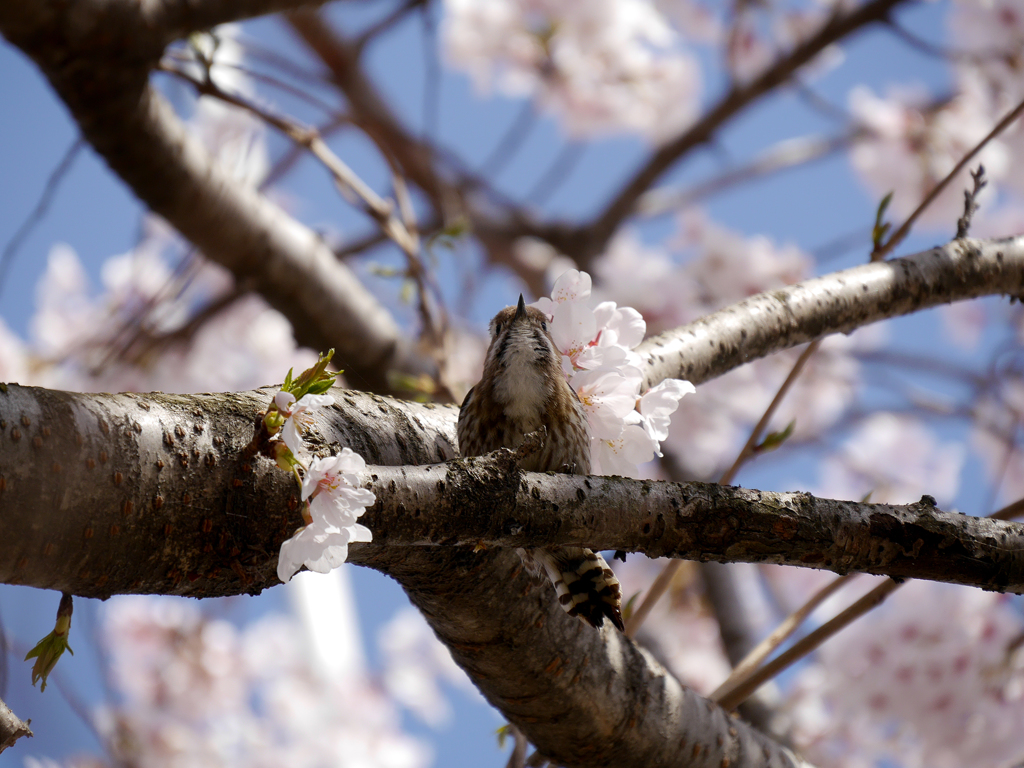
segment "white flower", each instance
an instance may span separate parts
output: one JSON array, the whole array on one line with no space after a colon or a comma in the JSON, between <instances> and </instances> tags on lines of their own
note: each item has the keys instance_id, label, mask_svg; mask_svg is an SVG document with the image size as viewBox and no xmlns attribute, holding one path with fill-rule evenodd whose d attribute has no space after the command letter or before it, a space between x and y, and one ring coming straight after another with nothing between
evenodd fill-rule
<instances>
[{"instance_id":1,"label":"white flower","mask_svg":"<svg viewBox=\"0 0 1024 768\"><path fill-rule=\"evenodd\" d=\"M374 503L375 495L368 490L359 488L361 474L365 469L365 460L346 446L339 455L315 459L311 464L302 482L302 500L306 500L313 496L310 506L311 514L315 515L319 512L325 516L336 514L343 525L347 525L361 515L364 508Z\"/></svg>"},{"instance_id":2,"label":"white flower","mask_svg":"<svg viewBox=\"0 0 1024 768\"><path fill-rule=\"evenodd\" d=\"M557 348L574 363L581 353L588 348L598 334L598 327L594 313L582 300L570 300L554 304L551 315L552 319L550 326L552 338Z\"/></svg>"},{"instance_id":3,"label":"white flower","mask_svg":"<svg viewBox=\"0 0 1024 768\"><path fill-rule=\"evenodd\" d=\"M920 498L923 493L931 494L942 504L947 504L956 497L965 456L964 447L951 442L943 442L918 419L908 415L878 411L862 421L836 454L828 456L821 464L821 496L843 499L859 499L870 491L872 502L907 503Z\"/></svg>"},{"instance_id":4,"label":"white flower","mask_svg":"<svg viewBox=\"0 0 1024 768\"><path fill-rule=\"evenodd\" d=\"M651 389L640 398L639 408L645 430L655 445L654 452L661 457L660 442L667 439L672 414L677 410L681 398L686 394L696 392L694 385L688 381L675 379L667 379Z\"/></svg>"},{"instance_id":5,"label":"white flower","mask_svg":"<svg viewBox=\"0 0 1024 768\"><path fill-rule=\"evenodd\" d=\"M312 412L317 408L332 404L334 399L327 395L306 394L296 402L294 395L284 391L279 391L275 397L275 402L280 412L287 417L282 430L282 437L285 443L297 458L302 452L302 430L313 424L313 417Z\"/></svg>"},{"instance_id":6,"label":"white flower","mask_svg":"<svg viewBox=\"0 0 1024 768\"><path fill-rule=\"evenodd\" d=\"M644 428L637 423L628 423L615 439L592 439L591 452L592 474L610 475L614 474L629 477L638 477L638 465L651 461L654 457L654 444ZM639 422L640 416L633 410L629 421Z\"/></svg>"},{"instance_id":7,"label":"white flower","mask_svg":"<svg viewBox=\"0 0 1024 768\"><path fill-rule=\"evenodd\" d=\"M314 460L305 474L302 486L302 500L309 500L310 523L281 545L277 576L286 583L302 565L315 572L326 573L347 560L348 545L353 542L368 542L372 540L371 531L356 521L375 500L375 495L368 490L359 488L359 475L365 468L365 460L346 446L339 455Z\"/></svg>"},{"instance_id":8,"label":"white flower","mask_svg":"<svg viewBox=\"0 0 1024 768\"><path fill-rule=\"evenodd\" d=\"M691 383L679 381L665 382L648 393L646 401L640 398L642 379L640 355L632 351L646 335L646 322L638 310L607 301L591 307L592 281L587 273L570 268L555 280L551 298L542 298L532 304L550 317L549 329L556 347L562 354L563 373L580 398L586 412L592 441L591 470L594 474L638 475L637 464L649 461L660 452L660 441L665 439L670 418L683 394L694 391Z\"/></svg>"},{"instance_id":9,"label":"white flower","mask_svg":"<svg viewBox=\"0 0 1024 768\"><path fill-rule=\"evenodd\" d=\"M583 302L591 296L592 282L590 274L573 269L568 269L553 284L551 298L542 297L532 304L550 316L554 315L554 308L559 304L567 302Z\"/></svg>"},{"instance_id":10,"label":"white flower","mask_svg":"<svg viewBox=\"0 0 1024 768\"><path fill-rule=\"evenodd\" d=\"M795 742L810 759L821 764L856 747L865 765L894 764L914 766L993 768L1018 764L1024 744L1021 716L1020 687L1024 678L1020 665L1019 640L1024 624L1007 596L947 584L913 581L823 646L814 661L799 674L787 708L793 714Z\"/></svg>"},{"instance_id":11,"label":"white flower","mask_svg":"<svg viewBox=\"0 0 1024 768\"><path fill-rule=\"evenodd\" d=\"M630 307L617 307L616 302L606 301L599 304L593 311L596 323L600 329L598 341L598 346L620 346L631 350L642 342L646 333L646 324L641 313Z\"/></svg>"},{"instance_id":12,"label":"white flower","mask_svg":"<svg viewBox=\"0 0 1024 768\"><path fill-rule=\"evenodd\" d=\"M590 424L592 437L598 439L618 439L629 415L634 413L642 377L641 371L630 366L619 369L580 370L573 375L571 383L582 401Z\"/></svg>"},{"instance_id":13,"label":"white flower","mask_svg":"<svg viewBox=\"0 0 1024 768\"><path fill-rule=\"evenodd\" d=\"M630 131L656 141L672 136L693 120L698 107L701 81L700 66L681 33L672 26L663 4L642 0L596 0L568 3L557 0L446 0L441 42L449 62L472 76L479 90L489 91L495 86L508 95L530 95L544 108L554 113L569 133L582 136ZM683 12L678 18L690 20L696 14Z\"/></svg>"},{"instance_id":14,"label":"white flower","mask_svg":"<svg viewBox=\"0 0 1024 768\"><path fill-rule=\"evenodd\" d=\"M277 572L280 580L286 583L304 564L309 570L319 573L326 573L347 561L348 545L353 542L368 542L372 540L371 532L364 526L356 524L345 528L339 528L329 525L322 519L314 519L313 523L309 524L283 543L280 552Z\"/></svg>"}]
</instances>

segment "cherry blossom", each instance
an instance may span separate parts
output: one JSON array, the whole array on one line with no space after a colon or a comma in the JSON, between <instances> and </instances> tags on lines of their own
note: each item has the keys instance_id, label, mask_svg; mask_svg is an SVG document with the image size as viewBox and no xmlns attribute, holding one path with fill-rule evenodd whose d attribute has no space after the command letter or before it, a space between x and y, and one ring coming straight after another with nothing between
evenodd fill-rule
<instances>
[{"instance_id":1,"label":"cherry blossom","mask_svg":"<svg viewBox=\"0 0 1024 768\"><path fill-rule=\"evenodd\" d=\"M304 565L310 570L323 573L337 567L347 559L348 545L354 542L368 542L372 540L372 531L355 521L377 500L371 491L359 488L361 474L365 469L365 460L346 446L339 455L316 459L309 465L302 482L302 501L308 500L310 522L281 545L277 572L281 581L287 582L296 571Z\"/></svg>"},{"instance_id":2,"label":"cherry blossom","mask_svg":"<svg viewBox=\"0 0 1024 768\"><path fill-rule=\"evenodd\" d=\"M908 216L940 180L949 173L958 161L988 133L997 119L989 99L975 75L966 74L961 77L957 94L945 104L930 104L931 96L919 90L894 89L883 99L863 86L856 87L849 96L849 108L867 135L857 142L850 153L850 162L878 200L893 191L891 209L900 217ZM963 190L971 186L966 168L922 214L921 222L948 227L963 211ZM1007 173L1010 163L1006 145L998 138L987 144L974 162L983 164L989 181L1002 179ZM992 184L981 193L981 202L993 199L995 188Z\"/></svg>"},{"instance_id":3,"label":"cherry blossom","mask_svg":"<svg viewBox=\"0 0 1024 768\"><path fill-rule=\"evenodd\" d=\"M111 680L120 700L99 710L95 726L112 756L111 764L133 764L165 768L188 765L203 768L233 764L267 768L284 765L308 768L325 765L358 765L370 768L424 768L431 758L425 745L400 730L400 712L376 682L363 671L355 669L340 677L322 676L306 652L302 629L294 619L273 613L241 629L221 619L205 618L195 604L173 598L117 597L102 612L103 629L112 665ZM97 759L89 765L107 765Z\"/></svg>"},{"instance_id":4,"label":"cherry blossom","mask_svg":"<svg viewBox=\"0 0 1024 768\"><path fill-rule=\"evenodd\" d=\"M600 368L578 371L572 375L570 382L582 401L588 416L592 437L599 439L616 439L621 432L627 416L635 412L636 397L642 378L641 372L630 365L620 369Z\"/></svg>"},{"instance_id":5,"label":"cherry blossom","mask_svg":"<svg viewBox=\"0 0 1024 768\"><path fill-rule=\"evenodd\" d=\"M645 404L639 394L643 379L639 357L633 350L644 338L647 324L637 310L607 300L591 308L592 281L589 274L570 268L555 280L550 298L543 297L533 304L551 318L549 329L556 346L563 355L563 372L580 398L588 417L591 437L591 473L638 476L638 466L660 455L660 435L667 434L666 426L681 397L695 388L687 382L676 381L659 386Z\"/></svg>"},{"instance_id":6,"label":"cherry blossom","mask_svg":"<svg viewBox=\"0 0 1024 768\"><path fill-rule=\"evenodd\" d=\"M721 226L697 209L679 215L677 233L666 245L654 246L642 242L635 231L626 230L616 236L594 266L601 279L600 296L630 301L654 333L686 323L751 295L789 285L810 276L812 260L795 246L776 244L764 237L746 237ZM680 400L671 420L674 426L659 443L667 441L673 456L691 477L712 479L733 461L738 451L791 368L800 350L792 350L757 360L702 385L696 397ZM851 337L829 337L808 364L791 393L783 402L770 428L779 431L795 419L795 437L809 438L832 426L852 403L860 389L860 366L855 353L879 346L886 332L879 326L858 331ZM574 362L583 367L595 347L587 347ZM646 425L653 439L655 434L649 421ZM640 407L645 419L653 414Z\"/></svg>"},{"instance_id":7,"label":"cherry blossom","mask_svg":"<svg viewBox=\"0 0 1024 768\"><path fill-rule=\"evenodd\" d=\"M865 419L835 455L827 456L821 466L821 495L833 498L859 500L869 493L875 502L908 503L916 501L926 492L942 504L950 502L958 490L964 451L961 445L942 442L918 420L910 416L879 412Z\"/></svg>"},{"instance_id":8,"label":"cherry blossom","mask_svg":"<svg viewBox=\"0 0 1024 768\"><path fill-rule=\"evenodd\" d=\"M313 415L316 409L333 404L334 400L328 395L305 394L297 402L294 394L284 391L279 391L275 396L275 403L278 409L286 418L282 428L281 437L296 458L303 454L302 444L302 432L313 424Z\"/></svg>"},{"instance_id":9,"label":"cherry blossom","mask_svg":"<svg viewBox=\"0 0 1024 768\"><path fill-rule=\"evenodd\" d=\"M790 705L795 722L794 736L798 746L810 759L825 765L836 764L835 756L858 753L860 764L867 766L894 761L902 765L992 768L1015 764L1024 748L1024 667L1020 658L1019 641L1024 623L1005 595L917 580L901 588L886 603L836 636L818 651L819 662L801 672Z\"/></svg>"},{"instance_id":10,"label":"cherry blossom","mask_svg":"<svg viewBox=\"0 0 1024 768\"><path fill-rule=\"evenodd\" d=\"M639 407L640 414L644 417L643 425L654 444L659 444L668 438L671 416L677 410L679 402L685 394L691 394L697 392L693 384L687 381L672 379L667 379L649 390L640 398ZM655 448L657 455L662 456L660 449Z\"/></svg>"},{"instance_id":11,"label":"cherry blossom","mask_svg":"<svg viewBox=\"0 0 1024 768\"><path fill-rule=\"evenodd\" d=\"M485 4L466 0L447 0L443 31L444 49L449 62L471 75L480 91L489 91L494 84L507 95L530 95L556 114L570 134L583 136L631 130L658 142L678 132L693 120L699 102L700 67L658 5L640 0L595 0L591 2L562 3L551 0L494 0Z\"/></svg>"},{"instance_id":12,"label":"cherry blossom","mask_svg":"<svg viewBox=\"0 0 1024 768\"><path fill-rule=\"evenodd\" d=\"M480 699L479 694L467 675L454 661L449 650L437 638L420 612L412 608L402 608L379 632L379 645L384 655L383 681L385 688L395 700L429 725L437 727L449 721L451 714L450 706L441 689L440 683L445 683L472 697Z\"/></svg>"}]
</instances>

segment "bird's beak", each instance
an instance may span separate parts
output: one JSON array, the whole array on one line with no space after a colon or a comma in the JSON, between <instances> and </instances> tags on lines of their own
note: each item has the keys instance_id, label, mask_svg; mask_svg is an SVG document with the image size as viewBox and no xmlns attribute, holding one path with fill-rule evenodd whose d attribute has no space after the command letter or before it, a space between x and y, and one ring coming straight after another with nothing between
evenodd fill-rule
<instances>
[{"instance_id":1,"label":"bird's beak","mask_svg":"<svg viewBox=\"0 0 1024 768\"><path fill-rule=\"evenodd\" d=\"M520 293L519 299L513 321L518 321L526 318L526 307L523 295Z\"/></svg>"}]
</instances>

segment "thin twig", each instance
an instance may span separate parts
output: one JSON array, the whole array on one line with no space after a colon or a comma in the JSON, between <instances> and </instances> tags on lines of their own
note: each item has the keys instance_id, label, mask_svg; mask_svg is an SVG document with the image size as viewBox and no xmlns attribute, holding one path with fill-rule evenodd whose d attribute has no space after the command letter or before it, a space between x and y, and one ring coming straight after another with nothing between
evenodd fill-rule
<instances>
[{"instance_id":1,"label":"thin twig","mask_svg":"<svg viewBox=\"0 0 1024 768\"><path fill-rule=\"evenodd\" d=\"M399 22L411 11L420 6L426 6L425 0L407 0L407 1L362 32L352 43L360 51L372 40Z\"/></svg>"},{"instance_id":2,"label":"thin twig","mask_svg":"<svg viewBox=\"0 0 1024 768\"><path fill-rule=\"evenodd\" d=\"M517 728L513 725L509 725L509 730L513 739L513 748L505 768L525 768L526 762L528 742L524 734Z\"/></svg>"},{"instance_id":3,"label":"thin twig","mask_svg":"<svg viewBox=\"0 0 1024 768\"><path fill-rule=\"evenodd\" d=\"M1019 104L1002 118L992 131L958 162L954 168L929 192L921 203L898 230L883 244L874 250L871 254L871 261L879 261L885 258L909 233L913 225L920 216L954 178L988 143L1002 132L1024 112L1024 99Z\"/></svg>"},{"instance_id":4,"label":"thin twig","mask_svg":"<svg viewBox=\"0 0 1024 768\"><path fill-rule=\"evenodd\" d=\"M332 175L339 190L348 200L361 200L365 212L377 221L382 230L404 251L410 252L415 250L411 236L402 223L395 217L392 203L382 198L329 148L315 129L303 126L284 117L277 115L219 87L209 77L199 80L180 70L162 63L158 68L175 75L192 84L199 93L212 96L252 113L265 122L283 133L299 145L303 146L321 162Z\"/></svg>"},{"instance_id":5,"label":"thin twig","mask_svg":"<svg viewBox=\"0 0 1024 768\"><path fill-rule=\"evenodd\" d=\"M997 520L1011 520L1024 514L1024 497L1014 502L991 514L990 517Z\"/></svg>"},{"instance_id":6,"label":"thin twig","mask_svg":"<svg viewBox=\"0 0 1024 768\"><path fill-rule=\"evenodd\" d=\"M304 146L292 143L288 148L269 170L259 185L259 190L264 191L280 181L291 169L300 158L304 156L307 150ZM352 127L352 122L348 115L338 115L328 122L316 128L316 130L320 136L326 138L332 135L340 129L346 127Z\"/></svg>"},{"instance_id":7,"label":"thin twig","mask_svg":"<svg viewBox=\"0 0 1024 768\"><path fill-rule=\"evenodd\" d=\"M1005 61L1017 56L1019 52L1009 51L992 51L988 52L946 48L918 36L899 24L894 19L890 18L885 21L886 28L896 36L912 47L928 55L950 61L964 61L977 64L995 61Z\"/></svg>"},{"instance_id":8,"label":"thin twig","mask_svg":"<svg viewBox=\"0 0 1024 768\"><path fill-rule=\"evenodd\" d=\"M19 247L46 213L60 184L71 168L80 151L85 145L85 140L79 135L66 151L64 155L49 177L36 205L9 241L0 257L0 294L2 292L8 271Z\"/></svg>"},{"instance_id":9,"label":"thin twig","mask_svg":"<svg viewBox=\"0 0 1024 768\"><path fill-rule=\"evenodd\" d=\"M376 230L371 233L335 248L334 253L339 260L344 260L356 255L362 254L365 251L390 240L381 230Z\"/></svg>"},{"instance_id":10,"label":"thin twig","mask_svg":"<svg viewBox=\"0 0 1024 768\"><path fill-rule=\"evenodd\" d=\"M723 708L730 711L734 709L754 692L761 685L820 646L827 639L881 603L904 582L887 579L836 616L801 639L777 657L755 671L741 683L720 694L717 701Z\"/></svg>"},{"instance_id":11,"label":"thin twig","mask_svg":"<svg viewBox=\"0 0 1024 768\"><path fill-rule=\"evenodd\" d=\"M802 605L783 620L773 632L747 654L734 668L727 679L707 698L718 701L742 684L774 651L794 633L808 616L825 600L840 588L851 581L857 574L846 574L832 580L816 592Z\"/></svg>"},{"instance_id":12,"label":"thin twig","mask_svg":"<svg viewBox=\"0 0 1024 768\"><path fill-rule=\"evenodd\" d=\"M216 67L235 70L256 81L261 82L284 92L322 111L328 116L335 118L341 117L337 106L328 103L311 94L308 90L293 85L271 75L259 72L241 64L217 60L213 63ZM193 50L172 50L167 51L166 55L170 60L187 65L198 64L202 66L207 63L197 59Z\"/></svg>"},{"instance_id":13,"label":"thin twig","mask_svg":"<svg viewBox=\"0 0 1024 768\"><path fill-rule=\"evenodd\" d=\"M754 453L761 436L777 409L810 358L820 346L822 340L816 340L808 345L802 352L766 410L757 424L752 431L747 441L733 465L719 480L719 484L728 485L735 477L739 470Z\"/></svg>"},{"instance_id":14,"label":"thin twig","mask_svg":"<svg viewBox=\"0 0 1024 768\"><path fill-rule=\"evenodd\" d=\"M634 212L636 202L643 193L689 151L710 141L719 129L740 112L790 79L798 69L808 63L829 46L867 25L884 19L890 15L893 9L907 0L870 0L846 14L835 13L814 33L752 80L732 88L704 113L702 117L679 136L658 148L619 190L599 214L579 227L571 241L577 245L569 255L583 265L603 251L607 242L625 219Z\"/></svg>"},{"instance_id":15,"label":"thin twig","mask_svg":"<svg viewBox=\"0 0 1024 768\"><path fill-rule=\"evenodd\" d=\"M984 165L979 165L977 170L970 173L973 183L972 190L964 190L964 212L962 217L958 219L955 239L962 239L967 237L974 213L978 210L977 196L988 183L985 177Z\"/></svg>"},{"instance_id":16,"label":"thin twig","mask_svg":"<svg viewBox=\"0 0 1024 768\"><path fill-rule=\"evenodd\" d=\"M634 637L661 596L665 594L675 575L682 565L683 560L673 559L664 567L648 590L642 602L629 618L626 623L624 633L628 637Z\"/></svg>"},{"instance_id":17,"label":"thin twig","mask_svg":"<svg viewBox=\"0 0 1024 768\"><path fill-rule=\"evenodd\" d=\"M849 574L834 580L789 617L739 665L725 682L708 697L729 710L735 709L762 684L819 647L829 638L878 605L901 585L908 582L890 579L882 583L826 623L817 628L770 662L742 677L737 674L741 667L749 671L752 665L747 662L776 636L783 627L794 624L787 637L814 609L805 610L812 602L816 605L855 574ZM1024 514L1024 497L989 515L991 519L1008 520ZM799 620L793 621L800 614Z\"/></svg>"}]
</instances>

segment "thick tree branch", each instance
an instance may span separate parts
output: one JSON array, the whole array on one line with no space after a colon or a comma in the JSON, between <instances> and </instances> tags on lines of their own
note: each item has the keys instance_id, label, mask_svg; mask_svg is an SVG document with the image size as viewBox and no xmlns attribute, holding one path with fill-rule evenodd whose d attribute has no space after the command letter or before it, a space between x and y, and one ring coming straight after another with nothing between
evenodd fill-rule
<instances>
[{"instance_id":1,"label":"thick tree branch","mask_svg":"<svg viewBox=\"0 0 1024 768\"><path fill-rule=\"evenodd\" d=\"M164 99L147 82L167 40L167 30L151 28L142 10L149 5L123 2L97 3L92 16L81 6L71 15L55 0L49 3L9 3L0 8L0 32L34 59L78 121L84 135L111 167L153 211L164 217L214 261L218 261L248 283L291 320L299 342L318 349L337 348L336 361L346 369L352 381L363 389L387 391L387 368L413 369L417 367L394 319L315 234L251 188L238 183L220 168L196 139L192 137Z\"/></svg>"},{"instance_id":2,"label":"thick tree branch","mask_svg":"<svg viewBox=\"0 0 1024 768\"><path fill-rule=\"evenodd\" d=\"M764 562L938 580L1011 592L1024 592L1024 533L1019 524L941 512L927 497L917 504L898 506L817 499L805 493L771 493L718 485L518 472L513 453L437 465L455 453L452 437L455 408L423 406L334 389L337 406L322 427L321 449L347 444L381 466L371 466L369 486L379 497L364 519L375 533L373 545L352 545L352 561L377 568L390 560L392 550L414 547L481 547L582 546L702 560ZM86 395L7 385L0 397L0 512L0 579L102 598L121 591L235 595L241 586L261 589L276 583L272 566L278 543L298 524L292 479L264 458L247 450L260 409L270 400L270 391L214 395ZM145 561L129 554L140 547L155 552ZM258 520L248 519L253 509L265 509ZM249 554L266 547L270 557ZM111 561L120 563L113 573L104 564ZM418 466L392 466L414 460Z\"/></svg>"},{"instance_id":3,"label":"thick tree branch","mask_svg":"<svg viewBox=\"0 0 1024 768\"><path fill-rule=\"evenodd\" d=\"M868 264L810 280L772 292L759 294L694 322L644 341L637 350L645 357L645 388L668 378L682 378L698 384L749 361L838 332L847 333L867 324L952 302L988 295L1024 296L1024 235L1002 240L958 240L941 247L902 258Z\"/></svg>"},{"instance_id":4,"label":"thick tree branch","mask_svg":"<svg viewBox=\"0 0 1024 768\"><path fill-rule=\"evenodd\" d=\"M918 503L900 506L819 499L805 493L774 493L703 483L676 483L609 477L522 473L498 457L431 467L372 467L370 488L379 495L377 504L367 512L366 522L376 533L373 547L434 545L501 548L549 546L588 546L597 550L617 550L698 560L760 562L829 569L841 574L851 571L934 580L1024 594L1024 528L1019 524L942 512L928 496ZM353 561L374 564L362 554L353 546Z\"/></svg>"}]
</instances>

